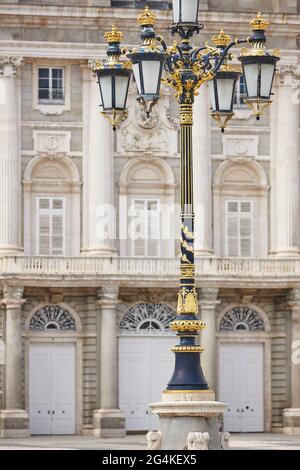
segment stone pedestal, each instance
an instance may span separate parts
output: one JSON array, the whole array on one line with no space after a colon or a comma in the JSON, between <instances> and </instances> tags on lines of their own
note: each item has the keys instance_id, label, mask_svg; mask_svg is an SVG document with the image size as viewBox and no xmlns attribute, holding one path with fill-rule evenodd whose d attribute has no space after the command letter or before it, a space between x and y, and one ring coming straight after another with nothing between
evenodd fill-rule
<instances>
[{"instance_id":1,"label":"stone pedestal","mask_svg":"<svg viewBox=\"0 0 300 470\"><path fill-rule=\"evenodd\" d=\"M111 286L107 287L103 287L99 294L100 298L98 302L101 310L101 317L100 327L98 331L98 349L100 357L99 378L99 385L100 389L99 398L99 409L95 410L93 414L94 435L100 437L123 437L126 435L125 426L125 418L124 414L118 407L117 353L116 308L118 301L118 286Z\"/></svg>"},{"instance_id":2,"label":"stone pedestal","mask_svg":"<svg viewBox=\"0 0 300 470\"><path fill-rule=\"evenodd\" d=\"M6 409L0 411L0 438L19 437L27 437L30 435L29 430L29 418L28 413L24 410L20 410L16 409L10 410Z\"/></svg>"},{"instance_id":3,"label":"stone pedestal","mask_svg":"<svg viewBox=\"0 0 300 470\"><path fill-rule=\"evenodd\" d=\"M228 436L220 432L221 422L221 417L226 409L226 404L215 401L214 392L208 392L173 394L163 393L162 402L150 405L152 412L159 415L159 431L156 433L149 433L147 437L149 450L210 450L220 450L226 447L225 442L228 444Z\"/></svg>"},{"instance_id":4,"label":"stone pedestal","mask_svg":"<svg viewBox=\"0 0 300 470\"><path fill-rule=\"evenodd\" d=\"M296 409L289 408L291 409L285 409L283 412L283 433L286 435L300 435L300 408L294 408Z\"/></svg>"}]
</instances>

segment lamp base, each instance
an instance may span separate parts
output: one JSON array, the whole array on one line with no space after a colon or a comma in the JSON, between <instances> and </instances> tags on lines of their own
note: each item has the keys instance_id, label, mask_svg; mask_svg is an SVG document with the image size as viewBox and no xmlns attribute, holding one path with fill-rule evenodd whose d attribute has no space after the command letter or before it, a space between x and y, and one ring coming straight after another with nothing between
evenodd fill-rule
<instances>
[{"instance_id":1,"label":"lamp base","mask_svg":"<svg viewBox=\"0 0 300 470\"><path fill-rule=\"evenodd\" d=\"M153 413L159 415L159 431L154 433L150 432L147 436L149 450L220 450L229 448L229 433L221 433L221 419L227 407L225 404L215 401L215 396L213 392L209 390L207 391L196 391L192 392L188 391L180 393L171 393L167 391L164 393L161 402L149 405Z\"/></svg>"}]
</instances>

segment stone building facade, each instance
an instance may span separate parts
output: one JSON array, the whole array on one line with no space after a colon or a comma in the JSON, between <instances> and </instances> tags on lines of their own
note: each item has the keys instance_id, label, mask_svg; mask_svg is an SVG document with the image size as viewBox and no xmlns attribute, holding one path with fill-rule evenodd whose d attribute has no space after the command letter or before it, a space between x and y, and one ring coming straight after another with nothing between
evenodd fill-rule
<instances>
[{"instance_id":1,"label":"stone building facade","mask_svg":"<svg viewBox=\"0 0 300 470\"><path fill-rule=\"evenodd\" d=\"M93 433L100 436L120 436L127 430L146 430L157 426L146 404L156 401L172 375L173 359L170 348L176 340L167 327L175 314L178 280L178 216L180 165L178 149L178 110L172 91L163 87L160 102L148 120L136 104L134 83L129 90L129 118L114 135L108 122L99 115L99 91L90 67L93 59L105 57L103 34L114 22L125 34L124 44L133 45L139 40L136 19L145 2L114 0L58 1L0 1L0 345L1 435ZM233 35L248 35L248 23L257 9L267 12L272 24L268 46L282 49L274 90L274 104L258 124L243 102L244 82L238 85L234 118L223 136L210 118L208 89L202 88L195 104L194 140L197 279L201 316L208 325L201 338L203 370L219 398L229 404L223 427L232 431L270 431L291 433L300 432L300 377L299 352L300 330L300 181L299 158L300 2L295 0L229 1L200 0L200 19L206 26L195 42L208 40L221 26ZM158 16L156 30L170 38L166 30L171 21L170 1L149 1ZM137 218L139 237L130 236Z\"/></svg>"}]
</instances>

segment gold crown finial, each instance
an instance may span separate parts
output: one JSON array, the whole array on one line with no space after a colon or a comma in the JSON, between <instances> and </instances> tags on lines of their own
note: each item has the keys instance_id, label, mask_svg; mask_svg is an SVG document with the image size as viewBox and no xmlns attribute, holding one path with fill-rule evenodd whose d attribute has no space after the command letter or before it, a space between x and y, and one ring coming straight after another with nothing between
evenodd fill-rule
<instances>
[{"instance_id":1,"label":"gold crown finial","mask_svg":"<svg viewBox=\"0 0 300 470\"><path fill-rule=\"evenodd\" d=\"M257 31L258 30L263 31L267 30L270 24L270 22L262 17L262 16L261 12L258 12L256 18L253 19L250 23L250 25L253 31Z\"/></svg>"},{"instance_id":2,"label":"gold crown finial","mask_svg":"<svg viewBox=\"0 0 300 470\"><path fill-rule=\"evenodd\" d=\"M218 35L213 36L212 39L212 40L217 47L226 47L231 41L231 36L225 34L223 29L221 28Z\"/></svg>"},{"instance_id":3,"label":"gold crown finial","mask_svg":"<svg viewBox=\"0 0 300 470\"><path fill-rule=\"evenodd\" d=\"M144 11L143 14L138 17L137 20L140 25L144 26L148 25L153 26L155 22L157 16L150 11L148 6L146 6Z\"/></svg>"},{"instance_id":4,"label":"gold crown finial","mask_svg":"<svg viewBox=\"0 0 300 470\"><path fill-rule=\"evenodd\" d=\"M106 39L107 43L112 43L117 42L115 43L120 43L123 37L123 33L120 31L118 31L115 25L112 25L112 28L110 32L106 32L104 35L105 39Z\"/></svg>"}]
</instances>

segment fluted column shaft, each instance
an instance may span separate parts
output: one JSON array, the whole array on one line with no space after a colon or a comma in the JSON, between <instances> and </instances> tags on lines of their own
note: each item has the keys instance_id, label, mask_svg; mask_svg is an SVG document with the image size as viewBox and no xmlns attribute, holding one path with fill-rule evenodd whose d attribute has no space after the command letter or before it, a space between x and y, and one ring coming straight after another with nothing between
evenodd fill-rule
<instances>
[{"instance_id":1,"label":"fluted column shaft","mask_svg":"<svg viewBox=\"0 0 300 470\"><path fill-rule=\"evenodd\" d=\"M98 294L99 296L98 304L100 308L100 321L98 324L97 349L100 355L100 364L98 365L99 377L98 381L100 390L99 396L100 408L93 411L94 435L101 437L123 437L125 434L125 414L118 409L118 360L117 353L118 349L117 344L117 315L116 308L119 302L118 299L119 290L118 286L108 286L102 288Z\"/></svg>"},{"instance_id":2,"label":"fluted column shaft","mask_svg":"<svg viewBox=\"0 0 300 470\"><path fill-rule=\"evenodd\" d=\"M200 304L201 319L206 324L206 328L201 334L201 345L205 351L201 355L201 359L203 371L211 388L215 390L217 379L217 352L216 329L216 307L220 302L218 299L219 290L214 288L205 288L201 289L199 305Z\"/></svg>"},{"instance_id":3,"label":"fluted column shaft","mask_svg":"<svg viewBox=\"0 0 300 470\"><path fill-rule=\"evenodd\" d=\"M208 256L213 253L212 242L212 202L211 179L211 158L210 154L211 150L210 119L210 103L208 90L208 86L201 86L199 92L199 96L195 97L194 110L193 143L194 179L194 196L195 218L195 255L201 255Z\"/></svg>"},{"instance_id":4,"label":"fluted column shaft","mask_svg":"<svg viewBox=\"0 0 300 470\"><path fill-rule=\"evenodd\" d=\"M99 104L100 100L99 89L96 79L87 68L84 72L84 111L86 126L84 133L84 167L83 176L84 182L83 193L85 219L84 222L85 227L84 230L83 251L92 255L109 255L115 253L115 239L116 221L114 203L114 178L113 155L113 132L109 121L100 115L100 109Z\"/></svg>"},{"instance_id":5,"label":"fluted column shaft","mask_svg":"<svg viewBox=\"0 0 300 470\"><path fill-rule=\"evenodd\" d=\"M22 59L16 58L0 57L0 255L11 254L17 253L20 249L21 241L20 225L21 205L21 161L19 148L20 134L20 114L16 76L17 69L21 66Z\"/></svg>"},{"instance_id":6,"label":"fluted column shaft","mask_svg":"<svg viewBox=\"0 0 300 470\"><path fill-rule=\"evenodd\" d=\"M298 71L294 66L284 66L279 69L277 80L275 107L272 111L277 116L272 121L275 128L272 135L276 146L273 145L276 161L275 178L275 185L272 189L276 202L276 243L277 247L276 252L277 256L294 256L299 254L299 229L300 195L299 186L300 182L299 159L299 106L298 102L295 98L295 81Z\"/></svg>"}]
</instances>

